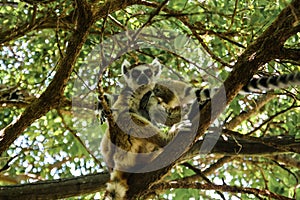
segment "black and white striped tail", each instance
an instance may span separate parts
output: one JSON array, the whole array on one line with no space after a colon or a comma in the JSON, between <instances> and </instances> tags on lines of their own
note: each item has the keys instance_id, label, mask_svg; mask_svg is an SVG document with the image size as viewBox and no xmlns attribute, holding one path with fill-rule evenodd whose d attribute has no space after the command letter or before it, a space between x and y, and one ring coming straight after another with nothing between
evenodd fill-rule
<instances>
[{"instance_id":1,"label":"black and white striped tail","mask_svg":"<svg viewBox=\"0 0 300 200\"><path fill-rule=\"evenodd\" d=\"M251 79L251 81L246 85L245 85L239 93L244 94L256 92L261 92L268 91L274 89L281 89L286 88L290 86L296 85L300 85L300 72L296 72L298 73L279 75L280 76L275 76L256 78ZM195 92L198 102L204 102L210 99L217 92L219 88L205 88L203 89L199 89L195 91Z\"/></svg>"},{"instance_id":2,"label":"black and white striped tail","mask_svg":"<svg viewBox=\"0 0 300 200\"><path fill-rule=\"evenodd\" d=\"M274 89L281 89L286 88L293 85L300 85L300 72L297 73L280 75L278 76L263 77L259 78L253 78L248 84L243 87L240 93L246 93L257 92L268 91Z\"/></svg>"}]
</instances>

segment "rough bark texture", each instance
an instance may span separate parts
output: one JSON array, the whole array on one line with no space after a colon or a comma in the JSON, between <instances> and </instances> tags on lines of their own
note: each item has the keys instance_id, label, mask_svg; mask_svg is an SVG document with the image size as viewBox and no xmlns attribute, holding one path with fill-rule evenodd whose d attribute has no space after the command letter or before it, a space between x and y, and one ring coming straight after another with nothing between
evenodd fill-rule
<instances>
[{"instance_id":1,"label":"rough bark texture","mask_svg":"<svg viewBox=\"0 0 300 200\"><path fill-rule=\"evenodd\" d=\"M224 84L226 91L226 102L219 101L223 96L220 92L216 94L212 100L214 104L219 106L212 111L210 102L202 109L200 115L195 116L193 123L198 126L197 135L194 144L189 147L190 149L195 145L199 145L196 139L203 135L209 126L233 99L241 89L262 65L276 58L287 58L299 60L299 51L285 49L283 46L286 40L300 31L300 25L298 20L300 19L300 0L294 0L291 4L286 7L272 24L261 36L257 38L253 44L249 45L237 61L230 75L226 80ZM73 34L70 39L64 57L60 59L56 73L50 85L42 95L28 106L18 120L0 131L0 153L4 152L28 126L60 103L67 82L73 69L74 64L89 33L90 28L96 20L104 17L111 12L124 8L127 6L143 2L138 0L119 1L115 0L106 2L97 10L93 10L87 2L77 0L77 11L79 17L71 22L77 25ZM20 197L27 199L39 198L43 199L60 198L83 194L103 189L103 185L108 179L108 175L96 175L93 177L89 176L83 177L82 183L63 180L59 180L56 182L40 182L33 184L18 186L10 186L0 187L0 199L16 199ZM140 174L131 174L128 181L130 188L128 192L128 199L133 199L137 198L154 183L163 177L176 164L175 162L166 167L156 171ZM266 151L271 152L284 151L284 149L278 148L267 148L268 144L259 144L261 152ZM236 145L231 141L231 147L227 153L232 155L232 151L236 151ZM244 143L243 149L239 152L246 153L247 147L253 145L251 142L248 144ZM214 152L220 151L224 151L224 147L217 145ZM15 36L17 37L32 29L27 29ZM289 147L287 150L294 151L295 149ZM0 40L0 42L5 42L8 40ZM47 22L42 24L47 27ZM156 161L163 158L158 157ZM53 20L54 25L57 20ZM69 187L68 190L63 187ZM48 26L53 23L49 22ZM289 54L291 56L283 56ZM182 137L179 133L178 137Z\"/></svg>"},{"instance_id":2,"label":"rough bark texture","mask_svg":"<svg viewBox=\"0 0 300 200\"><path fill-rule=\"evenodd\" d=\"M24 130L36 120L45 115L50 110L56 107L60 102L62 98L65 87L73 70L74 65L83 45L85 42L91 27L95 22L97 20L104 17L111 12L121 9L138 2L137 0L123 2L121 1L109 1L101 6L98 10L93 10L87 2L83 1L76 1L77 5L77 10L74 12L78 12L77 19L73 19L73 16L70 16L72 25L76 25L73 34L70 38L68 47L67 47L65 55L58 61L58 68L54 77L49 86L43 94L29 105L16 122L12 123L0 131L0 154L6 150ZM51 24L57 24L57 21L49 22ZM6 41L0 41L1 43ZM26 31L21 33L26 33Z\"/></svg>"},{"instance_id":3,"label":"rough bark texture","mask_svg":"<svg viewBox=\"0 0 300 200\"><path fill-rule=\"evenodd\" d=\"M200 116L195 116L194 123L199 122L199 125L196 138L202 136L209 126L211 122L215 120L238 93L241 88L250 80L258 69L264 64L276 58L280 53L286 40L293 35L300 31L300 25L294 15L300 17L300 1L295 0L281 12L275 21L264 32L261 36L256 39L254 43L249 45L244 52L239 58L234 66L233 70L224 83L227 98L226 103L218 100L223 98L223 94L219 91L212 100L216 103L212 104L220 107L214 107L214 112L211 111L211 101L200 111ZM134 174L129 178L130 188L128 192L128 199L134 199L140 196L143 192L149 188L150 184L160 179L163 175L167 174L169 170L175 163L174 163L169 166L155 172L151 172L146 174ZM243 76L239 75L243 74Z\"/></svg>"},{"instance_id":4,"label":"rough bark texture","mask_svg":"<svg viewBox=\"0 0 300 200\"><path fill-rule=\"evenodd\" d=\"M46 181L28 184L20 185L6 186L0 187L0 199L10 200L21 199L25 200L30 199L44 199L42 200L51 199L57 199L66 198L79 195L92 193L101 190L105 190L105 184L109 179L109 174L103 174L93 174L75 178L54 180L52 181Z\"/></svg>"},{"instance_id":5,"label":"rough bark texture","mask_svg":"<svg viewBox=\"0 0 300 200\"><path fill-rule=\"evenodd\" d=\"M33 199L51 199L66 198L105 190L105 184L109 179L109 174L98 173L79 177L49 181L41 181L35 183L0 187L0 199L18 199L22 198L22 200ZM257 155L257 156L264 155L268 155L273 159L300 168L300 163L295 160L292 156L287 155L282 155L280 153L291 152L283 149L288 148L300 149L299 141L295 141L295 139L286 135L285 137L270 137L258 142L256 138L248 137L248 139L230 138L227 140L220 139L216 144L212 150L212 153L224 155L234 156ZM135 177L140 177L140 179L136 178L137 182L130 182L130 184L136 186L135 188L130 190L133 193L138 192L143 189L138 185L145 186L144 180L147 180L149 185L162 177L155 174L157 173L161 173L168 170L168 167L160 170L144 174L136 174ZM191 158L199 154L199 150L204 140L200 140L185 154L182 156L181 161ZM278 148L271 147L263 142L268 143L276 144ZM146 176L146 179L141 178L142 176ZM132 181L135 179L131 178L130 180ZM210 172L204 172L205 174Z\"/></svg>"},{"instance_id":6,"label":"rough bark texture","mask_svg":"<svg viewBox=\"0 0 300 200\"><path fill-rule=\"evenodd\" d=\"M77 2L80 6L78 10L82 17L78 18L78 29L76 30L71 38L64 57L59 60L59 66L55 75L52 81L44 93L37 99L30 104L25 110L16 122L11 124L4 129L0 131L0 153L4 152L16 139L25 129L37 119L41 117L47 113L51 109L55 107L59 104L64 91L66 85L71 73L72 73L75 62L88 35L90 28L94 21L90 8L83 2Z\"/></svg>"}]
</instances>

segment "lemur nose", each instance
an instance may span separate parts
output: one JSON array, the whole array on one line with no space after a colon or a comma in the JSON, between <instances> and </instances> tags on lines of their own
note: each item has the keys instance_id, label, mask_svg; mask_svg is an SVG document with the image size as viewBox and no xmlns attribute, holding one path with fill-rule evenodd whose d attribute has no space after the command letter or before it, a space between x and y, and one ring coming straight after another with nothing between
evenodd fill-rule
<instances>
[{"instance_id":1,"label":"lemur nose","mask_svg":"<svg viewBox=\"0 0 300 200\"><path fill-rule=\"evenodd\" d=\"M147 77L143 74L138 78L137 83L140 85L145 85L149 84L149 81Z\"/></svg>"}]
</instances>

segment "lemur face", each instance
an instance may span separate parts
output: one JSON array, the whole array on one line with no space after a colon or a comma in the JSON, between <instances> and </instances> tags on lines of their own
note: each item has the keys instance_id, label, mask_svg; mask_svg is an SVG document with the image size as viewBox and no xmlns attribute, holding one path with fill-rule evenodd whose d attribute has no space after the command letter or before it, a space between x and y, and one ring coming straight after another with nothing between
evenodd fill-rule
<instances>
[{"instance_id":1,"label":"lemur face","mask_svg":"<svg viewBox=\"0 0 300 200\"><path fill-rule=\"evenodd\" d=\"M139 88L141 87L145 87L152 86L156 83L157 79L160 77L161 71L162 66L161 65L156 58L151 64L142 64L135 67L131 69L130 70L131 66L129 62L125 60L122 65L122 73L127 84L129 88L130 88L134 91Z\"/></svg>"}]
</instances>

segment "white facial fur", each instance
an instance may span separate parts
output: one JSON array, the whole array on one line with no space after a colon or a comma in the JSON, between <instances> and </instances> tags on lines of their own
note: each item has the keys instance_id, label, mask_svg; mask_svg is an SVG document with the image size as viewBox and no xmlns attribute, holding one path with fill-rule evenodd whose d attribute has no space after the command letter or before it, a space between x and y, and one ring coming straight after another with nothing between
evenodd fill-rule
<instances>
[{"instance_id":1,"label":"white facial fur","mask_svg":"<svg viewBox=\"0 0 300 200\"><path fill-rule=\"evenodd\" d=\"M143 86L150 86L154 85L156 81L157 81L161 74L162 66L157 59L154 59L152 63L150 64L142 64L130 69L131 65L130 64L126 59L122 64L122 73L125 80L129 88L130 88L134 91L140 87Z\"/></svg>"}]
</instances>

